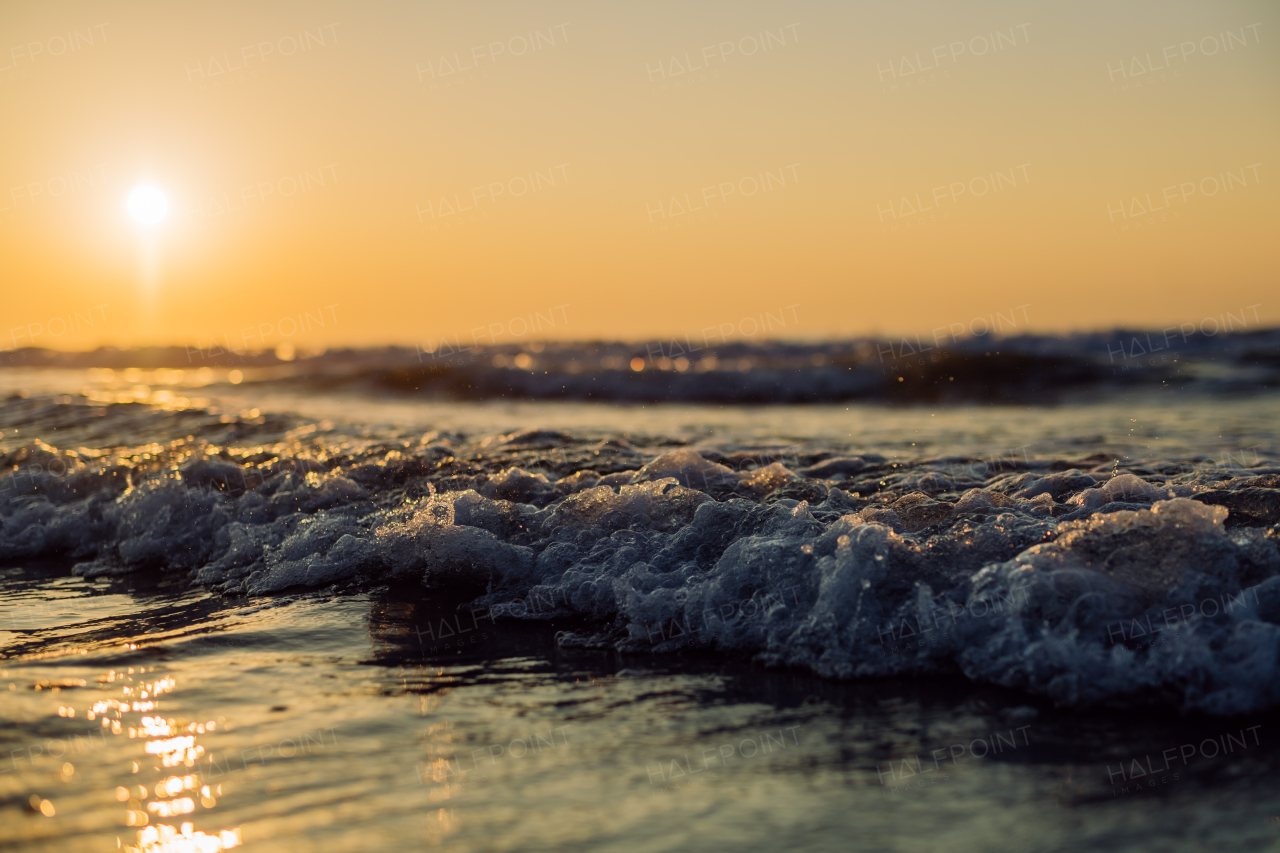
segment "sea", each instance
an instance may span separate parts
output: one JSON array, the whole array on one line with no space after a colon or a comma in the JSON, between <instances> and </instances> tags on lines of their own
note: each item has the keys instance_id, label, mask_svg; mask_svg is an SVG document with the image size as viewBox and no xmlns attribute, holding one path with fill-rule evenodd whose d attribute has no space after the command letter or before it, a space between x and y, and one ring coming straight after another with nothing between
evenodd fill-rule
<instances>
[{"instance_id":1,"label":"sea","mask_svg":"<svg viewBox=\"0 0 1280 853\"><path fill-rule=\"evenodd\" d=\"M1228 334L1117 329L1106 333L974 340L942 350L923 339L745 343L703 351L687 340L248 352L184 347L66 353L32 349L0 353L0 848L24 851L744 850L975 851L1280 849L1280 329Z\"/></svg>"}]
</instances>

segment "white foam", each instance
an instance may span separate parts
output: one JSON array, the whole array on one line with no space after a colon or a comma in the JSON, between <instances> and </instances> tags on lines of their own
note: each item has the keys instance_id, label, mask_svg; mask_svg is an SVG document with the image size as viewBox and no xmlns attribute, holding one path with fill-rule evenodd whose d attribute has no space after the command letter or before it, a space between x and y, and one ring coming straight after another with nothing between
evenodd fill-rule
<instances>
[{"instance_id":1,"label":"white foam","mask_svg":"<svg viewBox=\"0 0 1280 853\"><path fill-rule=\"evenodd\" d=\"M593 627L561 636L562 643L658 652L690 647L752 654L766 664L794 666L835 678L953 672L1046 696L1067 705L1156 703L1223 715L1280 705L1280 551L1259 527L1228 529L1229 510L1185 497L1208 487L1200 473L1175 483L1048 469L954 480L982 484L957 495L951 478L925 467L874 475L883 457L833 457L795 470L864 479L862 499L776 462L740 473L689 448L668 450L618 474L564 470L563 433L528 431L478 444L478 459L500 447L525 456L490 475L457 475L456 491L440 492L421 475L468 452L460 435L441 453L439 442L408 442L376 459L321 463L282 453L263 467L201 457L157 470L131 468L129 487L101 461L34 444L21 452L45 465L71 458L68 474L0 479L0 559L70 554L82 576L145 570L192 572L197 582L230 592L263 594L298 586L356 585L402 578L472 594L496 613L521 618L584 616ZM1154 620L1167 625L1153 646L1127 626ZM780 496L816 495L813 504Z\"/></svg>"}]
</instances>

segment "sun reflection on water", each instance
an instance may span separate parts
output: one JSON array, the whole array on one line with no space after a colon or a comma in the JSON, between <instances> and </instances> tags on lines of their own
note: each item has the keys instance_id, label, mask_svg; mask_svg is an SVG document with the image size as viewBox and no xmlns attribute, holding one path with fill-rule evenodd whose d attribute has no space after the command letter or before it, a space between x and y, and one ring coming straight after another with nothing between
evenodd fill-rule
<instances>
[{"instance_id":1,"label":"sun reflection on water","mask_svg":"<svg viewBox=\"0 0 1280 853\"><path fill-rule=\"evenodd\" d=\"M143 750L149 758L130 762L130 774L146 774L149 769L159 776L150 786L136 781L115 788L115 799L125 806L123 825L138 828L133 841L117 836L117 848L132 853L208 853L235 848L242 844L241 829L237 827L208 832L196 829L194 820L183 821L176 826L161 821L215 808L223 786L203 784L198 774L177 774L169 768L194 768L206 749L196 742L199 736L217 730L217 720L183 722L160 714L161 696L176 690L176 680L170 676L145 680L148 667L130 667L123 671L111 670L97 681L103 684L120 683L120 697L97 700L84 714L90 721L100 719L103 730L114 735L143 740ZM45 801L34 807L50 817L55 813L53 803ZM59 717L76 717L76 709L65 705L58 707Z\"/></svg>"}]
</instances>

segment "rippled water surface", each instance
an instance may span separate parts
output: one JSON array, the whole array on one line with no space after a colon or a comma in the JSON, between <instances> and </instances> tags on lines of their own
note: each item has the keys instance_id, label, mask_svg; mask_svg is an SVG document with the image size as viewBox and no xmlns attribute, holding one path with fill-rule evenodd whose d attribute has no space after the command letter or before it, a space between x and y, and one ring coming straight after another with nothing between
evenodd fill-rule
<instances>
[{"instance_id":1,"label":"rippled water surface","mask_svg":"<svg viewBox=\"0 0 1280 853\"><path fill-rule=\"evenodd\" d=\"M140 572L91 580L71 575L72 559L11 559L0 571L0 846L21 850L385 850L389 849L508 850L1127 850L1280 849L1280 720L1272 712L1244 717L1177 716L1171 709L1064 710L1037 696L950 677L836 681L704 649L661 655L567 646L556 635L586 630L572 613L545 620L494 619L467 604L474 596L397 582L357 591L289 590L274 595L225 597L190 585L186 572ZM834 448L904 459L960 453L984 459L1108 453L1138 463L1178 458L1203 466L1256 467L1275 459L1276 399L1177 401L1149 397L1043 409L824 407L742 409L525 404L431 404L350 398L255 396L251 389L209 388L200 404L253 415L289 411L351 437L413 435L429 428L487 435L536 425L586 434ZM76 388L46 379L44 391L72 394ZM37 438L58 446L61 434L51 431ZM33 437L5 435L7 447Z\"/></svg>"},{"instance_id":2,"label":"rippled water surface","mask_svg":"<svg viewBox=\"0 0 1280 853\"><path fill-rule=\"evenodd\" d=\"M710 660L633 658L557 651L549 630L462 616L449 604L401 589L337 598L318 593L239 602L122 581L88 584L48 565L8 568L3 597L5 651L0 816L8 842L23 850L112 850L120 843L152 849L217 849L216 844L264 850L383 850L408 843L453 850L536 849L867 849L871 850L1256 849L1279 846L1276 722L1270 717L1198 723L1159 715L1068 715L1015 694L951 681L837 683ZM1229 733L1230 755L1212 755Z\"/></svg>"}]
</instances>

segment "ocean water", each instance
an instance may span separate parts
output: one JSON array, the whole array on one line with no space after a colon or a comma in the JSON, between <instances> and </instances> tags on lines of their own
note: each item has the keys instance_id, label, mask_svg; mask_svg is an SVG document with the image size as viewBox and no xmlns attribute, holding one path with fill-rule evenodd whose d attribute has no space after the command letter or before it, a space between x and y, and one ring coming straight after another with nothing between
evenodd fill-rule
<instances>
[{"instance_id":1,"label":"ocean water","mask_svg":"<svg viewBox=\"0 0 1280 853\"><path fill-rule=\"evenodd\" d=\"M408 842L454 850L743 849L986 850L1280 848L1277 708L1280 704L1279 398L1244 365L1204 358L1195 381L1092 382L1033 406L1000 402L1000 394L766 405L449 396L327 373L253 374L278 367L125 369L56 364L0 371L0 840L18 850L383 849Z\"/></svg>"}]
</instances>

